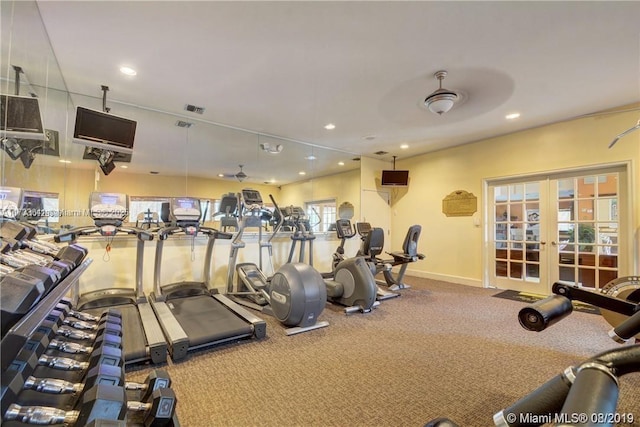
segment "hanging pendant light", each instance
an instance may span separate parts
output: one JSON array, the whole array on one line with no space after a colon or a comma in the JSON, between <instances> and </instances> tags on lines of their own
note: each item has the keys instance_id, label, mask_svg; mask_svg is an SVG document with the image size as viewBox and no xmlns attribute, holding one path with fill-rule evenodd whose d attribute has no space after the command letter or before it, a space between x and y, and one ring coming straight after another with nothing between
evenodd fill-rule
<instances>
[{"instance_id":1,"label":"hanging pendant light","mask_svg":"<svg viewBox=\"0 0 640 427\"><path fill-rule=\"evenodd\" d=\"M435 73L434 76L439 82L439 89L438 89L426 97L424 103L430 111L436 114L441 115L451 110L455 102L458 98L458 94L452 91L442 88L442 81L447 75L447 71L442 70Z\"/></svg>"}]
</instances>

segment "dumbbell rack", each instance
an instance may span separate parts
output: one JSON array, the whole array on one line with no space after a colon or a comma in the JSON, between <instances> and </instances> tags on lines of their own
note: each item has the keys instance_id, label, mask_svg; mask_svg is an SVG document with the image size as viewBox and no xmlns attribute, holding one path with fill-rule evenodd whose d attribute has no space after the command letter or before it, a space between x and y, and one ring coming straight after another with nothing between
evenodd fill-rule
<instances>
[{"instance_id":1,"label":"dumbbell rack","mask_svg":"<svg viewBox=\"0 0 640 427\"><path fill-rule=\"evenodd\" d=\"M1 425L9 427L42 424L65 426L73 425L110 426L180 426L175 411L176 398L171 388L160 388L142 393L125 391L124 359L121 346L122 340L119 314L116 309L108 311L92 323L77 319L83 317L82 313L74 313L65 296L78 282L81 275L91 263L88 257L62 280L5 334L0 343L2 386L2 402ZM63 329L76 337L84 335L84 339L75 340L61 333ZM87 331L72 328L80 325L91 329Z\"/></svg>"}]
</instances>

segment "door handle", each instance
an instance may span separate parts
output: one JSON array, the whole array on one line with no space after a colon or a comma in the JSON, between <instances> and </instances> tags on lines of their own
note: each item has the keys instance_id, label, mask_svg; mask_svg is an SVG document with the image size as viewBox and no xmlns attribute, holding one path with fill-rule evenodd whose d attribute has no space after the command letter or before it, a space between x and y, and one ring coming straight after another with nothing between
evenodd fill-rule
<instances>
[{"instance_id":1,"label":"door handle","mask_svg":"<svg viewBox=\"0 0 640 427\"><path fill-rule=\"evenodd\" d=\"M557 246L557 242L556 241L552 241L551 243L553 246Z\"/></svg>"},{"instance_id":2,"label":"door handle","mask_svg":"<svg viewBox=\"0 0 640 427\"><path fill-rule=\"evenodd\" d=\"M541 246L542 245L546 245L546 241L540 241Z\"/></svg>"}]
</instances>

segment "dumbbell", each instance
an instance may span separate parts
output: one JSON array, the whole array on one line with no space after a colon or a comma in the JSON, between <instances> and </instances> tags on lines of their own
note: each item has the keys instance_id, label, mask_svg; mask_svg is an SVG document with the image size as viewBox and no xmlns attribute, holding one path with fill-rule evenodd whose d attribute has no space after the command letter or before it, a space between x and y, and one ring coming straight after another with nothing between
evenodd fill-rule
<instances>
[{"instance_id":1,"label":"dumbbell","mask_svg":"<svg viewBox=\"0 0 640 427\"><path fill-rule=\"evenodd\" d=\"M14 268L7 266L3 264L0 264L0 274L4 275L3 276L10 273L14 271Z\"/></svg>"},{"instance_id":2,"label":"dumbbell","mask_svg":"<svg viewBox=\"0 0 640 427\"><path fill-rule=\"evenodd\" d=\"M68 316L87 322L99 322L103 317L108 315L113 318L120 318L120 322L113 321L116 323L121 323L121 318L122 316L119 310L115 309L106 309L104 313L99 316L93 315L82 311L78 311L73 309L73 305L70 300L64 298L56 305L55 309L64 313L66 318Z\"/></svg>"},{"instance_id":3,"label":"dumbbell","mask_svg":"<svg viewBox=\"0 0 640 427\"><path fill-rule=\"evenodd\" d=\"M59 337L64 337L76 340L88 340L106 345L122 347L122 328L120 324L111 322L111 318L107 317L106 319L97 325L97 329L92 329L90 333L85 330L74 328L75 322L67 322L71 324L63 324L59 326L55 321L47 320L42 323L36 330L36 332L26 341L33 343L42 342L43 348L54 348L65 352L82 353L79 349L73 350L81 344L74 343L59 339ZM61 348L68 342L70 350L66 351ZM34 345L33 350L37 351ZM97 345L93 344L94 348Z\"/></svg>"},{"instance_id":4,"label":"dumbbell","mask_svg":"<svg viewBox=\"0 0 640 427\"><path fill-rule=\"evenodd\" d=\"M120 366L124 365L122 349L108 346L102 346L92 351L88 360L82 361L73 358L47 355L41 355L38 360L39 365L49 368L71 371L86 370L99 364L105 364L115 366Z\"/></svg>"},{"instance_id":5,"label":"dumbbell","mask_svg":"<svg viewBox=\"0 0 640 427\"><path fill-rule=\"evenodd\" d=\"M123 380L124 359L120 349L109 347L102 347L93 351L89 358L85 360L79 360L71 358L46 355L37 356L34 352L23 348L9 365L8 369L4 371L1 379L2 385L1 401L3 414L6 410L9 404L15 402L15 396L22 390L27 379L31 376L52 377L65 375L75 377L76 381L92 378L96 379L100 375L104 380L107 376L112 379L120 375L119 385Z\"/></svg>"},{"instance_id":6,"label":"dumbbell","mask_svg":"<svg viewBox=\"0 0 640 427\"><path fill-rule=\"evenodd\" d=\"M61 278L61 274L58 270L50 268L45 265L38 265L33 264L23 267L19 268L15 270L20 272L41 280L43 282L45 293L49 291Z\"/></svg>"},{"instance_id":7,"label":"dumbbell","mask_svg":"<svg viewBox=\"0 0 640 427\"><path fill-rule=\"evenodd\" d=\"M82 321L91 322L98 322L102 317L94 315L81 311L74 310L71 301L65 298L64 298L56 305L56 309L66 312L68 316L70 316ZM115 310L111 310L110 313L113 316L117 317L121 317L121 313Z\"/></svg>"},{"instance_id":8,"label":"dumbbell","mask_svg":"<svg viewBox=\"0 0 640 427\"><path fill-rule=\"evenodd\" d=\"M55 424L65 424L83 426L97 419L124 420L128 411L142 413L143 425L149 427L170 425L174 416L177 400L172 389L168 388L162 388L154 390L146 401L126 401L124 388L120 387L100 384L93 387L84 394L82 403L79 410L65 411L57 408L38 406L21 406L15 403L10 405L4 416L5 421L15 420L28 424L50 425Z\"/></svg>"},{"instance_id":9,"label":"dumbbell","mask_svg":"<svg viewBox=\"0 0 640 427\"><path fill-rule=\"evenodd\" d=\"M127 401L127 407L128 411L140 412L141 418L140 423L146 427L173 426L173 419L175 412L177 401L174 391L170 388L157 388L150 393L144 401ZM128 418L129 423L137 416L134 415Z\"/></svg>"},{"instance_id":10,"label":"dumbbell","mask_svg":"<svg viewBox=\"0 0 640 427\"><path fill-rule=\"evenodd\" d=\"M10 421L14 420L22 423L43 425L62 424L83 426L96 419L104 419L125 420L127 406L125 392L122 387L101 384L91 388L83 395L82 402L77 410L66 411L58 408L43 406L22 406L15 403L10 405L4 415L4 421Z\"/></svg>"},{"instance_id":11,"label":"dumbbell","mask_svg":"<svg viewBox=\"0 0 640 427\"><path fill-rule=\"evenodd\" d=\"M69 335L75 330L77 333L84 332L83 338L76 339L90 339L91 334L97 336L104 333L121 336L122 334L121 318L119 313L113 314L115 310L110 310L104 313L101 317L98 323L91 323L70 318L60 311L56 309L51 311L36 331L47 333L51 336L54 334Z\"/></svg>"},{"instance_id":12,"label":"dumbbell","mask_svg":"<svg viewBox=\"0 0 640 427\"><path fill-rule=\"evenodd\" d=\"M18 271L14 271L4 276L0 280L0 286L3 290L0 293L0 305L1 312L0 329L3 336L40 300L45 291L43 281Z\"/></svg>"},{"instance_id":13,"label":"dumbbell","mask_svg":"<svg viewBox=\"0 0 640 427\"><path fill-rule=\"evenodd\" d=\"M38 378L32 375L25 377L21 375L12 375L10 379L2 378L2 412L6 411L11 403L30 404L36 404L41 405L45 402L56 402L55 406L61 409L71 409L76 404L78 397L82 392L98 384L104 384L121 386L124 381L124 367L99 364L89 370L82 382L76 382L55 378ZM58 398L50 399L45 395L68 395L64 401Z\"/></svg>"},{"instance_id":14,"label":"dumbbell","mask_svg":"<svg viewBox=\"0 0 640 427\"><path fill-rule=\"evenodd\" d=\"M146 378L144 383L128 382L124 382L124 370L123 366L113 366L101 364L93 367L87 374L83 381L79 383L52 378L37 378L33 376L29 376L24 382L23 388L45 393L58 394L78 393L85 389L89 389L97 384L106 384L122 386L127 390L142 390L143 394L140 400L146 401L154 390L161 388L169 388L171 385L171 380L167 372L163 370L154 370Z\"/></svg>"}]
</instances>

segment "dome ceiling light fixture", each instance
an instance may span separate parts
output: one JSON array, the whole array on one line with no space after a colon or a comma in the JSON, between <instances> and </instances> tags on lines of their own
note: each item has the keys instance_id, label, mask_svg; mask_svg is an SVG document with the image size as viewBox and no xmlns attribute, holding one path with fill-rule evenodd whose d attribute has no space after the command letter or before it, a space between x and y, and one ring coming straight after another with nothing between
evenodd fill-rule
<instances>
[{"instance_id":1,"label":"dome ceiling light fixture","mask_svg":"<svg viewBox=\"0 0 640 427\"><path fill-rule=\"evenodd\" d=\"M240 171L234 175L236 179L240 182L243 182L247 177L247 175L243 172L242 167L243 169L243 165L239 165L240 169Z\"/></svg>"},{"instance_id":2,"label":"dome ceiling light fixture","mask_svg":"<svg viewBox=\"0 0 640 427\"><path fill-rule=\"evenodd\" d=\"M458 94L447 89L442 88L442 81L447 75L447 71L442 70L435 73L434 76L439 82L439 89L428 95L424 101L425 106L432 112L436 114L441 115L451 110L454 104L459 97Z\"/></svg>"}]
</instances>

